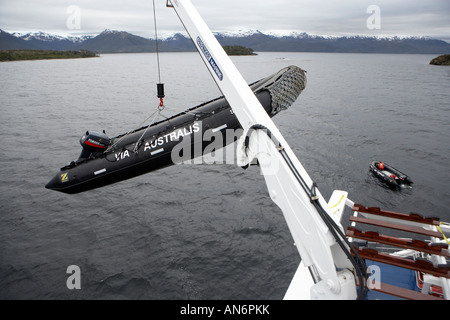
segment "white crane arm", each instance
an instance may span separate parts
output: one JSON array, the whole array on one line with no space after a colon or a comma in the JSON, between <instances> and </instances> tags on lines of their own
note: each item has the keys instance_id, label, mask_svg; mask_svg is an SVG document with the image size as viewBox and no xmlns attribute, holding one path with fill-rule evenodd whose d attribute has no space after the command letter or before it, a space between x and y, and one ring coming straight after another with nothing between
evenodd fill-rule
<instances>
[{"instance_id":1,"label":"white crane arm","mask_svg":"<svg viewBox=\"0 0 450 320\"><path fill-rule=\"evenodd\" d=\"M242 76L192 4L190 0L169 0L168 6L173 7L189 34L209 71L237 117L245 133L240 142L240 154L245 162L250 163L256 157L264 174L270 196L275 203L281 208L302 260L302 264L309 268L315 282L310 291L310 298L325 299L356 299L356 289L354 269L343 249L338 243L329 226L332 221L341 228L339 220L329 213L328 205L295 155ZM244 143L247 136L247 143Z\"/></svg>"}]
</instances>

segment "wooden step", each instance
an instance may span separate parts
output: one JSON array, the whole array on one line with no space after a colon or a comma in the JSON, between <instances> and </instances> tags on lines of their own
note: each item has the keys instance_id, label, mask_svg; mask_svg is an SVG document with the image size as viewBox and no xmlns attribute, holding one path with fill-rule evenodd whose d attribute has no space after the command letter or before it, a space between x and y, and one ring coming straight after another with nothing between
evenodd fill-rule
<instances>
[{"instance_id":1,"label":"wooden step","mask_svg":"<svg viewBox=\"0 0 450 320\"><path fill-rule=\"evenodd\" d=\"M370 219L351 216L350 219L351 222L361 223L375 226L388 228L396 230L410 232L422 235L439 238L439 239L443 239L443 236L440 232L428 230L422 228L407 226L400 224L393 223Z\"/></svg>"},{"instance_id":2,"label":"wooden step","mask_svg":"<svg viewBox=\"0 0 450 320\"><path fill-rule=\"evenodd\" d=\"M402 299L411 300L445 300L439 297L427 294L420 293L420 292L388 284L386 283L376 282L372 283L372 287L371 291L375 291L397 297Z\"/></svg>"},{"instance_id":3,"label":"wooden step","mask_svg":"<svg viewBox=\"0 0 450 320\"><path fill-rule=\"evenodd\" d=\"M446 257L450 257L450 254L448 250L448 245L444 244L432 244L419 240L407 240L380 234L373 231L369 231L363 232L354 227L348 227L346 235L349 237L385 244L406 249L411 249L413 250L431 254L434 254Z\"/></svg>"},{"instance_id":4,"label":"wooden step","mask_svg":"<svg viewBox=\"0 0 450 320\"><path fill-rule=\"evenodd\" d=\"M425 224L434 225L439 226L440 222L439 218L432 217L428 218L421 216L420 214L414 213L407 214L390 211L382 210L377 207L367 207L357 204L355 204L352 208L353 211L359 211L357 212L365 213L402 220Z\"/></svg>"},{"instance_id":5,"label":"wooden step","mask_svg":"<svg viewBox=\"0 0 450 320\"><path fill-rule=\"evenodd\" d=\"M427 260L418 259L414 260L398 257L384 253L379 253L377 250L369 248L361 249L354 248L357 252L362 258L392 265L408 269L422 272L427 274L431 274L438 277L442 277L450 279L450 265L446 265L434 267L432 263Z\"/></svg>"}]
</instances>

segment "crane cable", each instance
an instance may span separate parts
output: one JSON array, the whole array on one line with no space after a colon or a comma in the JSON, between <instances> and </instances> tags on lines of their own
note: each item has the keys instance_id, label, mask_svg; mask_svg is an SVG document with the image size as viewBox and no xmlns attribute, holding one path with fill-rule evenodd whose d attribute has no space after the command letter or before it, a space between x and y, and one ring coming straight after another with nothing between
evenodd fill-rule
<instances>
[{"instance_id":1,"label":"crane cable","mask_svg":"<svg viewBox=\"0 0 450 320\"><path fill-rule=\"evenodd\" d=\"M158 40L157 31L157 27L156 12L155 1L153 0L153 12L155 35L156 50L157 58L158 78L159 82L157 85L157 96L160 100L156 111L154 112L139 125L140 128L144 123L146 123L151 117L152 119L150 123L145 129L136 143L133 150L134 153L137 153L141 145L142 140L145 134L155 121L158 115L162 115L161 114L165 107L163 99L165 97L164 90L164 85L161 81L161 74L159 54ZM105 151L108 152L112 150L116 150L116 146L126 137L130 134L136 131L130 131L125 134L116 138L118 139Z\"/></svg>"},{"instance_id":2,"label":"crane cable","mask_svg":"<svg viewBox=\"0 0 450 320\"><path fill-rule=\"evenodd\" d=\"M158 79L159 81L157 85L157 96L160 100L158 108L161 112L164 108L164 103L163 98L165 97L164 90L164 85L161 81L161 74L160 63L159 50L158 39L157 24L156 13L155 0L153 0L153 11L154 21L155 37L156 51L157 59L158 75Z\"/></svg>"}]
</instances>

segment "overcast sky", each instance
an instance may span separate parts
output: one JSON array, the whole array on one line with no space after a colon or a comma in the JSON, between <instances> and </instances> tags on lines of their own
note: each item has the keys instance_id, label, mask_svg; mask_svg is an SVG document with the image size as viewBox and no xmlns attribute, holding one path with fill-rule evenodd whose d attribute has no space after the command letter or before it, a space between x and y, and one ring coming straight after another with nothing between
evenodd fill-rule
<instances>
[{"instance_id":1,"label":"overcast sky","mask_svg":"<svg viewBox=\"0 0 450 320\"><path fill-rule=\"evenodd\" d=\"M313 35L328 35L341 36L345 35L402 36L429 36L450 42L450 0L274 0L191 0L213 31L259 30L263 32L306 32ZM0 28L8 32L18 32L41 31L64 35L90 34L95 35L106 29L125 31L148 38L154 37L154 28L152 0L0 0ZM157 13L158 32L161 36L168 33L184 31L182 26L173 10L165 7L166 0L155 0Z\"/></svg>"}]
</instances>

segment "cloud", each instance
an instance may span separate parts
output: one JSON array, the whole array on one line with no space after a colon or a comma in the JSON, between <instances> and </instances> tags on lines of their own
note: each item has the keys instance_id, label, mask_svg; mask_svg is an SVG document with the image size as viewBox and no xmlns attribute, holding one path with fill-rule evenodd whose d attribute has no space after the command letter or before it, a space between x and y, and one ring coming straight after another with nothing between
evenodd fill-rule
<instances>
[{"instance_id":1,"label":"cloud","mask_svg":"<svg viewBox=\"0 0 450 320\"><path fill-rule=\"evenodd\" d=\"M311 34L330 35L346 35L350 34L431 36L450 39L450 0L440 0L417 1L409 0L298 0L294 1L282 0L229 0L225 1L191 0L213 31L231 31L245 29L268 31L274 30L306 32ZM146 37L153 37L154 32L152 4L151 0L19 0L0 0L0 28L10 31L35 31L39 30L62 34L73 33L96 34L105 29L123 30ZM179 32L184 30L173 9L165 7L166 0L155 0L157 12L158 28L160 32ZM371 30L367 29L367 19L371 16L367 12L368 5L377 5L381 10L381 30ZM80 30L67 29L66 22L70 15L66 10L71 5L78 6L80 10Z\"/></svg>"}]
</instances>

